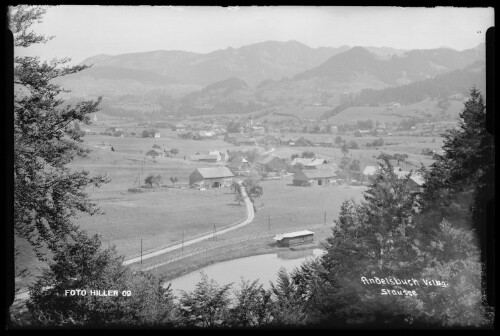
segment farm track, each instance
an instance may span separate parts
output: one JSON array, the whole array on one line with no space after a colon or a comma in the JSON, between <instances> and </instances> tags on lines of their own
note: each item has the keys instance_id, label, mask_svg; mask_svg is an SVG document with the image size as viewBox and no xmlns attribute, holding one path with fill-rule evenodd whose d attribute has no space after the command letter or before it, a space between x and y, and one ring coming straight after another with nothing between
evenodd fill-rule
<instances>
[{"instance_id":1,"label":"farm track","mask_svg":"<svg viewBox=\"0 0 500 336\"><path fill-rule=\"evenodd\" d=\"M165 247L161 247L158 249L150 250L140 257L134 257L123 262L123 265L128 265L139 262L143 260L155 257L181 248L184 246L188 246L204 240L206 240L214 237L213 232L184 242L180 244L176 244L172 246ZM237 229L246 225L253 221L255 214L253 205L248 196L245 188L241 188L242 193L247 209L247 215L246 219L233 226L221 230L216 234L222 234ZM19 303L28 299L29 298L29 294L28 290L22 290L15 295L15 301ZM189 253L190 255L194 255L209 249L199 249L201 250L196 250ZM181 257L175 255L176 261L187 257L182 254ZM167 261L167 263L174 262L172 261ZM219 246L211 248L211 249L219 247ZM167 259L168 260L173 259L171 258ZM154 268L160 265L153 267Z\"/></svg>"},{"instance_id":2,"label":"farm track","mask_svg":"<svg viewBox=\"0 0 500 336\"><path fill-rule=\"evenodd\" d=\"M191 239L182 243L178 243L174 245L166 247L162 247L158 249L153 251L149 250L148 252L142 254L142 256L136 256L124 261L122 265L128 265L139 262L176 250L183 248L184 246L188 246L197 243L214 237L213 233L205 234L199 237ZM254 207L248 196L245 188L240 188L245 202L246 206L247 217L241 222L233 226L228 227L217 232L218 235L235 230L244 226L252 222L254 218L255 214ZM239 182L239 183L241 187L241 182Z\"/></svg>"}]
</instances>

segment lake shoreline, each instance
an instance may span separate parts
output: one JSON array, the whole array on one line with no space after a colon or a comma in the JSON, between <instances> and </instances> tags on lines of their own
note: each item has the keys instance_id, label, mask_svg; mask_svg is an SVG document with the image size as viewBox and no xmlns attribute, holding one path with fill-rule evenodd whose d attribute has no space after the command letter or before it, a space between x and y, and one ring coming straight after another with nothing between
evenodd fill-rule
<instances>
[{"instance_id":1,"label":"lake shoreline","mask_svg":"<svg viewBox=\"0 0 500 336\"><path fill-rule=\"evenodd\" d=\"M302 250L299 245L291 247L279 247L267 237L261 239L249 241L236 245L227 246L212 250L205 254L200 254L162 266L150 271L165 277L166 282L173 280L187 274L201 269L207 266L214 264L232 260L259 255L276 253L280 251L293 251ZM314 244L307 244L307 249L321 248L321 242L331 234L331 228L317 229Z\"/></svg>"}]
</instances>

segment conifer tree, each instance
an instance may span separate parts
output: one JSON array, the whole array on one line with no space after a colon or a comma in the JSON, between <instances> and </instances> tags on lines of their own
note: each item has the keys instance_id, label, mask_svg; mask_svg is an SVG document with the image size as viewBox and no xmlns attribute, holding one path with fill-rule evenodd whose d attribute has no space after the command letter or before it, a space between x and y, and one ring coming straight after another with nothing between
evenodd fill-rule
<instances>
[{"instance_id":1,"label":"conifer tree","mask_svg":"<svg viewBox=\"0 0 500 336\"><path fill-rule=\"evenodd\" d=\"M49 267L30 289L30 297L27 303L27 307L30 314L25 324L30 322L36 326L60 327L75 326L95 327L116 326L167 326L172 324L174 308L172 290L163 287L164 279L151 274L143 273L135 273L123 264L123 256L118 255L114 247L102 250L100 238L96 235L90 236L84 231L72 232L68 243L60 247L55 253ZM97 291L117 290L116 295L104 296L90 291ZM85 294L73 295L68 290L85 290ZM123 295L123 291L130 291L130 295Z\"/></svg>"},{"instance_id":2,"label":"conifer tree","mask_svg":"<svg viewBox=\"0 0 500 336\"><path fill-rule=\"evenodd\" d=\"M17 6L9 8L9 26L13 34L15 51L14 66L14 228L16 236L27 240L32 246L40 259L46 259L44 255L46 250L56 251L76 227L72 221L78 212L94 214L99 210L96 204L90 200L85 192L85 188L90 185L99 186L107 181L104 176L90 176L87 171L73 171L68 166L75 156L84 156L89 152L78 145L82 140L82 132L75 130L73 123L90 124L89 114L97 112L100 100L84 100L74 105L65 104L60 94L68 92L55 83L52 79L85 70L88 66L66 66L70 60L66 58L43 61L37 56L19 56L19 48L25 48L37 43L45 43L52 38L40 35L31 30L33 24L41 21L47 9L30 6Z\"/></svg>"}]
</instances>

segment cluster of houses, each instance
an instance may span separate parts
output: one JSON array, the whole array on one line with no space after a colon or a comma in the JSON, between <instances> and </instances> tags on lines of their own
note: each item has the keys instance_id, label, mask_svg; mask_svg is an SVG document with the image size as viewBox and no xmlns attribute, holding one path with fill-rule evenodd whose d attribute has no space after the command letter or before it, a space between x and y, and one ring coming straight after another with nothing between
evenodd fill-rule
<instances>
[{"instance_id":1,"label":"cluster of houses","mask_svg":"<svg viewBox=\"0 0 500 336\"><path fill-rule=\"evenodd\" d=\"M238 146L253 146L257 145L257 140L249 135L244 133L228 133L224 138L225 141L235 145Z\"/></svg>"},{"instance_id":2,"label":"cluster of houses","mask_svg":"<svg viewBox=\"0 0 500 336\"><path fill-rule=\"evenodd\" d=\"M286 160L272 154L257 159L253 164L243 157L239 156L228 162L226 160L226 166L222 166L203 168L198 168L190 175L189 180L190 186L200 188L217 188L230 186L235 177L248 175L253 171L263 174L270 172L281 175L286 173L293 172L293 185L298 186L322 186L324 187L336 184L340 181L338 175L340 168L336 164L320 158L295 158L291 163L287 163ZM399 179L405 179L409 174L408 185L409 189L413 192L422 192L423 188L424 180L421 173L404 171L399 167L395 167L394 172ZM380 171L380 167L372 166L368 166L363 170L363 174L367 180L374 177ZM223 160L213 162L222 162Z\"/></svg>"},{"instance_id":3,"label":"cluster of houses","mask_svg":"<svg viewBox=\"0 0 500 336\"><path fill-rule=\"evenodd\" d=\"M404 171L399 167L394 167L393 170L398 179L405 179L409 176L408 182L408 187L411 192L420 193L423 191L423 186L425 181L421 173L415 172ZM373 179L380 170L380 166L366 166L363 171L363 175L368 179Z\"/></svg>"},{"instance_id":4,"label":"cluster of houses","mask_svg":"<svg viewBox=\"0 0 500 336\"><path fill-rule=\"evenodd\" d=\"M191 160L202 162L225 164L225 166L220 165L216 167L198 168L190 175L189 181L191 187L208 188L216 188L226 186L231 184L233 178L240 176L246 176L253 172L264 176L281 175L293 173L293 184L301 186L327 186L336 183L336 178L339 168L335 163L331 163L324 159L316 158L296 158L291 162L272 154L263 156L257 159L253 164L243 157L239 156L235 157L231 161L227 162L227 151L209 151L209 154L198 154L191 156Z\"/></svg>"},{"instance_id":5,"label":"cluster of houses","mask_svg":"<svg viewBox=\"0 0 500 336\"><path fill-rule=\"evenodd\" d=\"M114 136L116 137L135 136L135 132L129 132L120 127L109 127L101 134L105 135ZM155 129L145 129L138 135L147 138L160 138L161 134L159 130Z\"/></svg>"}]
</instances>

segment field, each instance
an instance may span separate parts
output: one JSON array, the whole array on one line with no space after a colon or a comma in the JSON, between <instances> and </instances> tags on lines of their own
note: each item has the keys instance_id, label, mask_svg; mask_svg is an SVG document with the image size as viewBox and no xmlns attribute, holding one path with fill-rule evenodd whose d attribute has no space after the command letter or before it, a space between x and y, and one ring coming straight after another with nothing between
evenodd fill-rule
<instances>
[{"instance_id":1,"label":"field","mask_svg":"<svg viewBox=\"0 0 500 336\"><path fill-rule=\"evenodd\" d=\"M227 144L219 140L201 141L161 138L157 139L117 137L93 135L87 137L90 143L99 143L103 141L114 147L114 152L95 148L87 158L79 158L71 164L76 169L84 169L94 173L105 173L112 181L97 190L89 188L88 192L93 200L97 201L107 214L81 218L77 223L91 232L99 232L110 244L116 244L119 252L127 256L139 253L141 236L143 240L143 249L145 250L181 241L184 233L185 239L212 231L214 223L221 228L246 217L244 208L235 205L234 194L227 190L207 190L203 191L181 188L172 188L170 177L178 177L177 185L187 185L189 176L197 167L215 166L215 164L206 164L184 160L182 153L187 157L197 151L206 151L217 148L226 148ZM153 143L179 149L178 158L145 158L142 153L151 148ZM142 188L143 192L131 192L127 190L144 184L144 179L148 174L161 175L163 188Z\"/></svg>"},{"instance_id":2,"label":"field","mask_svg":"<svg viewBox=\"0 0 500 336\"><path fill-rule=\"evenodd\" d=\"M106 213L105 215L87 216L77 221L80 227L92 233L101 233L105 242L116 246L119 253L127 257L140 253L140 242L142 237L144 251L166 245L170 245L182 241L184 235L186 240L205 233L211 233L215 224L217 228L222 228L245 218L246 216L244 207L239 207L234 201L234 194L227 190L212 191L212 190L203 191L187 189L161 188L160 190L138 193L120 192L110 196L100 195L100 198L95 198Z\"/></svg>"},{"instance_id":3,"label":"field","mask_svg":"<svg viewBox=\"0 0 500 336\"><path fill-rule=\"evenodd\" d=\"M328 119L329 122L333 124L338 124L350 122L354 122L360 120L376 120L382 123L397 123L404 119L413 118L435 118L438 120L450 120L456 118L463 108L463 102L457 101L449 101L450 105L446 110L441 109L437 104L438 102L434 100L425 100L415 104L403 105L399 108L388 110L384 107L355 107L349 108Z\"/></svg>"},{"instance_id":4,"label":"field","mask_svg":"<svg viewBox=\"0 0 500 336\"><path fill-rule=\"evenodd\" d=\"M291 176L280 180L266 180L261 182L264 192L262 196L255 201L256 211L255 219L248 225L244 227L217 237L217 242L223 242L232 238L250 235L268 231L282 230L291 232L306 229L311 225L326 223L332 225L339 213L340 207L344 200L351 198L360 201L363 197L364 186L297 187L291 185L292 181ZM211 250L207 253L201 253L180 261L162 266L154 271L165 275L170 279L176 277L212 263L256 254L269 253L277 250L272 237L267 237ZM320 242L331 235L331 231L329 227L314 229L316 242ZM214 241L208 240L184 249L185 252L201 248L209 247ZM147 261L144 267L161 261L161 256ZM143 267L137 264L133 267Z\"/></svg>"},{"instance_id":5,"label":"field","mask_svg":"<svg viewBox=\"0 0 500 336\"><path fill-rule=\"evenodd\" d=\"M76 170L86 170L93 174L105 173L111 181L96 190L90 186L87 190L92 200L96 201L106 214L91 216L81 214L75 222L90 233L98 233L102 235L104 244L116 245L118 252L126 256L140 254L142 237L144 251L177 242L204 234L213 232L213 227L222 228L246 218L245 207L236 205L233 194L227 189L202 191L189 189L171 188L170 176L179 178L175 186L188 184L189 175L198 167L209 167L217 164L205 164L186 160L180 155L190 155L198 151L205 151L212 149L233 147L220 140L206 141L183 140L175 138L161 138L157 139L117 137L98 135L88 135L83 146L92 150L87 157L75 159L69 166ZM177 158L153 159L144 157L144 154L154 143L180 149ZM20 267L26 266L38 274L37 269L44 264L37 261L26 242L21 242L22 253L17 260ZM144 186L144 179L149 173L162 176L162 187L153 189ZM99 149L94 146L103 142L114 147L115 151ZM143 192L131 192L127 189L135 188L140 185ZM19 286L26 286L28 279L17 281ZM246 147L236 147L241 150Z\"/></svg>"},{"instance_id":6,"label":"field","mask_svg":"<svg viewBox=\"0 0 500 336\"><path fill-rule=\"evenodd\" d=\"M266 120L271 121L289 119L293 121L299 121L299 119L304 121L308 121L311 119L319 120L320 116L326 111L331 109L331 107L321 106L299 106L289 105L277 107L276 113L270 114L256 120L260 122Z\"/></svg>"},{"instance_id":7,"label":"field","mask_svg":"<svg viewBox=\"0 0 500 336\"><path fill-rule=\"evenodd\" d=\"M406 153L410 157L400 164L404 170L416 169L420 168L421 163L428 167L433 161L430 156L421 155L422 149L427 148L437 150L441 150L441 138L392 137L388 137L384 138L385 142L390 144L375 148L363 148L367 142L371 142L378 138L372 137L366 137L360 138L356 137L342 136L347 142L354 141L360 146L360 149L350 149L347 156L353 160L359 160L361 169L369 165L378 165L377 157L383 152L388 154L401 153ZM290 159L292 154L300 154L305 151L313 151L318 156L339 164L344 156L340 148L332 147L280 147L273 153L281 157Z\"/></svg>"},{"instance_id":8,"label":"field","mask_svg":"<svg viewBox=\"0 0 500 336\"><path fill-rule=\"evenodd\" d=\"M326 223L332 223L337 218L341 205L344 200L349 198L360 199L365 188L361 186L356 187L340 186L318 187L301 187L292 185L292 176L279 180L269 180L261 182L264 192L263 196L255 202L257 208L257 212L252 226L259 230L268 230L270 225L271 229L278 229L290 227L305 226L313 224L322 224L325 220L325 211L326 213Z\"/></svg>"},{"instance_id":9,"label":"field","mask_svg":"<svg viewBox=\"0 0 500 336\"><path fill-rule=\"evenodd\" d=\"M125 137L117 137L102 135L87 135L86 140L93 151L88 158L78 159L71 165L97 172L113 172L113 182L111 186L119 185L121 189L127 189L133 186L135 180L142 171L142 180L150 173L162 175L166 184L170 177L177 177L180 183L187 183L189 175L198 167L212 167L218 164L207 164L190 161L189 157L197 152L206 153L210 150L224 149L233 150L242 150L251 149L255 147L235 146L221 140L208 140L204 141L179 139L173 131L171 137L151 138ZM173 158L161 158L153 159L144 155L155 144L170 148L177 148L180 152ZM102 143L111 145L115 151L102 150L94 147ZM110 187L106 185L105 189Z\"/></svg>"}]
</instances>

